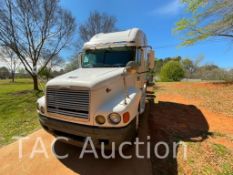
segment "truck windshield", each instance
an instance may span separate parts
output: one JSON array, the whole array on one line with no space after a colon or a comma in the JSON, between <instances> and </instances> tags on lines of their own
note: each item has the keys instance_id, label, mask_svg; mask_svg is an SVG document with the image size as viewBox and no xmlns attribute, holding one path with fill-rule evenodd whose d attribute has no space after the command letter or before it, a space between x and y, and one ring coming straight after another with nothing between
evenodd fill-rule
<instances>
[{"instance_id":1,"label":"truck windshield","mask_svg":"<svg viewBox=\"0 0 233 175\"><path fill-rule=\"evenodd\" d=\"M89 50L85 52L82 62L82 66L83 68L102 67L125 67L126 65L129 61L133 61L135 57L135 52L133 48L116 48L114 49L93 50Z\"/></svg>"}]
</instances>

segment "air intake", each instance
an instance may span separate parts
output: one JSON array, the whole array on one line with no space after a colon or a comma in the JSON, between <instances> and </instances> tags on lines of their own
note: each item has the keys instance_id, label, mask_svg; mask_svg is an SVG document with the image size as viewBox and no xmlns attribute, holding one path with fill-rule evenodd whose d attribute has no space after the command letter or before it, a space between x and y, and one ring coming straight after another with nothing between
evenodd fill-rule
<instances>
[{"instance_id":1,"label":"air intake","mask_svg":"<svg viewBox=\"0 0 233 175\"><path fill-rule=\"evenodd\" d=\"M62 89L58 89L49 87L46 92L47 98L47 112L52 113L81 118L88 118L89 116L89 108L90 98L90 94L89 90L80 90Z\"/></svg>"}]
</instances>

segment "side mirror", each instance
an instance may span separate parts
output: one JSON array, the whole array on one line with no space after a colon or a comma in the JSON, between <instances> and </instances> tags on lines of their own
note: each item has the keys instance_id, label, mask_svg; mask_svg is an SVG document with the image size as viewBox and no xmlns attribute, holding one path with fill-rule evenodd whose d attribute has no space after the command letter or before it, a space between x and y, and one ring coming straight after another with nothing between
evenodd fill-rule
<instances>
[{"instance_id":1,"label":"side mirror","mask_svg":"<svg viewBox=\"0 0 233 175\"><path fill-rule=\"evenodd\" d=\"M126 65L126 69L127 73L133 74L137 72L138 65L137 65L135 61L129 61Z\"/></svg>"},{"instance_id":2,"label":"side mirror","mask_svg":"<svg viewBox=\"0 0 233 175\"><path fill-rule=\"evenodd\" d=\"M154 50L150 50L148 54L148 68L152 70L153 68L154 70L154 66L155 56Z\"/></svg>"},{"instance_id":3,"label":"side mirror","mask_svg":"<svg viewBox=\"0 0 233 175\"><path fill-rule=\"evenodd\" d=\"M83 52L80 52L78 55L78 67L81 68L82 67L83 57Z\"/></svg>"}]
</instances>

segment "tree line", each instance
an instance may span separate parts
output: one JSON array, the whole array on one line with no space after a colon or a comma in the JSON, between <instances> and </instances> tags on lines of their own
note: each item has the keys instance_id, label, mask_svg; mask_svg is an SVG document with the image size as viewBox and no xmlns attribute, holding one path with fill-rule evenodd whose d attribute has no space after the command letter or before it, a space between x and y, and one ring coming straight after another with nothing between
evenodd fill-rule
<instances>
[{"instance_id":1,"label":"tree line","mask_svg":"<svg viewBox=\"0 0 233 175\"><path fill-rule=\"evenodd\" d=\"M178 57L169 57L162 59L157 58L155 61L155 67L153 72L155 76L155 78L159 81L179 81L183 79L190 79L211 80L218 80L229 81L233 81L233 69L228 70L221 68L218 66L214 64L201 64L202 60L203 60L203 56L198 57L195 61L192 60L188 58L183 58L180 56L176 56Z\"/></svg>"},{"instance_id":2,"label":"tree line","mask_svg":"<svg viewBox=\"0 0 233 175\"><path fill-rule=\"evenodd\" d=\"M183 58L180 56L175 57L169 57L161 59L162 58L155 58L155 67L153 71L154 76L157 81L179 81L183 79L187 79L212 80L233 81L233 69L228 70L221 68L214 64L201 64L204 58L201 56L194 60L187 58ZM72 63L66 63L58 59L48 66L48 68L44 69L40 72L39 76L47 80L53 78L57 76L76 69L78 65L74 63L77 59L74 59L74 62ZM0 67L0 79L12 78L12 73L10 68L4 67ZM16 78L28 78L31 76L22 68L17 69ZM59 65L61 64L65 64L64 69L58 69L60 70L53 69L53 66Z\"/></svg>"}]
</instances>

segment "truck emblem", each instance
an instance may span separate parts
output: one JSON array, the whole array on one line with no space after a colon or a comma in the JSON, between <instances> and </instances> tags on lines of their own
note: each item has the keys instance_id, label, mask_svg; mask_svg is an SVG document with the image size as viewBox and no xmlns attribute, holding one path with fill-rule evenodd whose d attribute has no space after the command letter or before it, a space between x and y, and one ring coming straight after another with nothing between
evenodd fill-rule
<instances>
[{"instance_id":1,"label":"truck emblem","mask_svg":"<svg viewBox=\"0 0 233 175\"><path fill-rule=\"evenodd\" d=\"M106 88L106 92L108 93L112 91L111 90L110 88Z\"/></svg>"}]
</instances>

